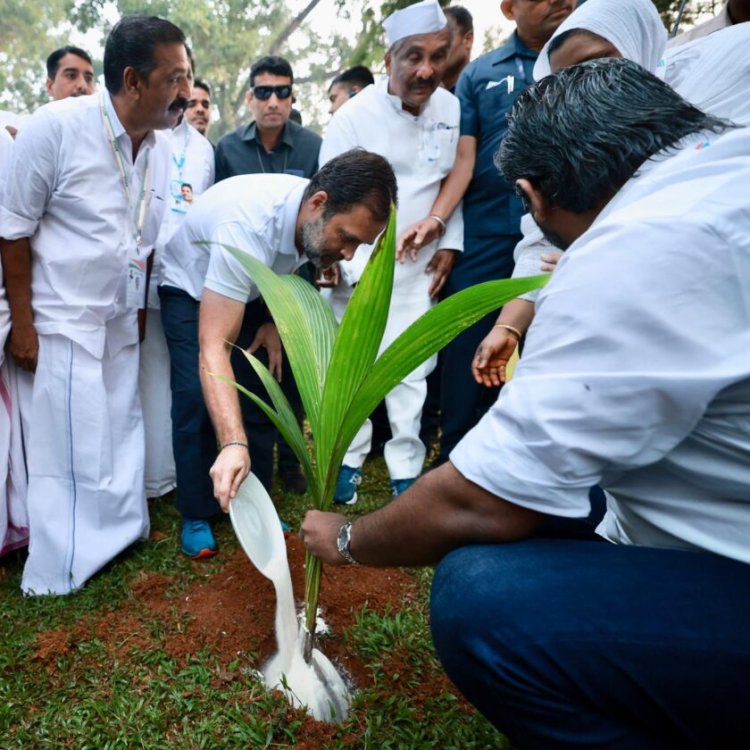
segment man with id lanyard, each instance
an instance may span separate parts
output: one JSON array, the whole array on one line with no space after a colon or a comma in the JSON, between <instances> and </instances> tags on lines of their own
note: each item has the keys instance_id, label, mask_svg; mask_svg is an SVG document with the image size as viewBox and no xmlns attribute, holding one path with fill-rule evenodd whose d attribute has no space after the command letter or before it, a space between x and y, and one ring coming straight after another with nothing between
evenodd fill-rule
<instances>
[{"instance_id":1,"label":"man with id lanyard","mask_svg":"<svg viewBox=\"0 0 750 750\"><path fill-rule=\"evenodd\" d=\"M157 289L163 280L164 272L162 261L165 246L183 222L196 197L214 183L214 151L208 140L190 124L185 116L171 132L165 133L171 145L168 208L158 236L148 295L148 313L146 333L141 345L139 385L143 413L146 445L145 470L145 485L147 498L161 497L175 488L178 479L173 448L172 399L170 380L170 356L168 346L176 345L168 339L178 337L176 346L180 346L181 327L179 319L170 318L167 323L168 312L163 309ZM173 326L171 330L165 329L170 321Z\"/></svg>"},{"instance_id":2,"label":"man with id lanyard","mask_svg":"<svg viewBox=\"0 0 750 750\"><path fill-rule=\"evenodd\" d=\"M16 141L0 222L3 266L12 319L10 353L22 368L35 371L29 447L29 554L20 587L28 595L66 594L79 588L97 571L133 542L148 535L149 522L143 482L144 434L138 387L138 309L144 307L147 283L147 259L155 243L167 204L169 145L155 130L175 127L189 99L192 74L183 32L170 22L154 17L130 16L116 24L106 42L104 57L105 91L97 95L51 103L36 111Z\"/></svg>"}]
</instances>

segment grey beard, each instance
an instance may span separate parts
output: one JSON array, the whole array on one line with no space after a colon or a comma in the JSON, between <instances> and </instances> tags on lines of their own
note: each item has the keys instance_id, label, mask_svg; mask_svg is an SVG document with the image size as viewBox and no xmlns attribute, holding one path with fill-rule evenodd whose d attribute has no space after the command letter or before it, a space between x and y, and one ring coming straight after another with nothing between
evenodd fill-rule
<instances>
[{"instance_id":1,"label":"grey beard","mask_svg":"<svg viewBox=\"0 0 750 750\"><path fill-rule=\"evenodd\" d=\"M320 218L304 224L302 228L302 239L303 249L309 260L315 268L320 269L322 264L322 257L324 253L324 229L326 223L322 216Z\"/></svg>"}]
</instances>

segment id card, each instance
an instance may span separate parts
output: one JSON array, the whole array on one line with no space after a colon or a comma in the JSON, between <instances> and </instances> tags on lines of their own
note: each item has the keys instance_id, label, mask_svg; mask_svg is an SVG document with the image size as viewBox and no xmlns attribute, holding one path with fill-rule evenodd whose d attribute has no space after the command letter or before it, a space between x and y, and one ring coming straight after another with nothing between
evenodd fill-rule
<instances>
[{"instance_id":1,"label":"id card","mask_svg":"<svg viewBox=\"0 0 750 750\"><path fill-rule=\"evenodd\" d=\"M129 308L137 309L144 308L146 304L146 297L147 259L145 258L130 256L128 263L128 268L126 298L126 303Z\"/></svg>"}]
</instances>

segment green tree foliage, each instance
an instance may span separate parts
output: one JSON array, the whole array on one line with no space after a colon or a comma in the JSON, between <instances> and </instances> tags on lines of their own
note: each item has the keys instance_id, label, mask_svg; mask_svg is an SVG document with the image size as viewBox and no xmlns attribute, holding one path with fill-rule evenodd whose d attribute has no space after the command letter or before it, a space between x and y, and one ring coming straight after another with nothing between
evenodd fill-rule
<instances>
[{"instance_id":1,"label":"green tree foliage","mask_svg":"<svg viewBox=\"0 0 750 750\"><path fill-rule=\"evenodd\" d=\"M66 43L66 32L64 26L73 5L72 0L48 0L45 4L28 2L24 0L0 0L0 82L0 107L12 109L31 110L48 100L44 87L46 58L50 52Z\"/></svg>"},{"instance_id":2,"label":"green tree foliage","mask_svg":"<svg viewBox=\"0 0 750 750\"><path fill-rule=\"evenodd\" d=\"M333 31L331 23L324 32L314 30L321 27L321 0L183 0L47 0L41 4L21 0L0 0L0 106L20 111L30 111L48 99L44 90L44 60L50 51L70 41L71 31L84 32L98 71L101 67L101 50L112 19L124 14L147 13L169 18L184 30L196 56L197 74L211 83L220 119L211 129L214 140L247 118L244 101L252 61L265 54L282 54L294 64L303 111L312 114L321 95L319 86L305 85L325 83L351 65L364 64L379 69L385 50L382 20L393 11L409 5L414 0L334 0L342 31ZM681 28L689 27L698 12L717 10L722 0L688 0ZM654 0L667 26L671 29L681 0ZM89 39L99 40L96 47ZM446 6L450 0L438 0Z\"/></svg>"}]
</instances>

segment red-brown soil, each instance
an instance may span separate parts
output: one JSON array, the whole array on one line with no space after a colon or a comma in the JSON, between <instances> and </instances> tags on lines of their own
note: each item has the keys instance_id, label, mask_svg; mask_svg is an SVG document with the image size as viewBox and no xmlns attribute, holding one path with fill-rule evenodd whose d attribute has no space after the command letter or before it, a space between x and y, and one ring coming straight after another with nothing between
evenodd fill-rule
<instances>
[{"instance_id":1,"label":"red-brown soil","mask_svg":"<svg viewBox=\"0 0 750 750\"><path fill-rule=\"evenodd\" d=\"M34 659L53 671L56 658L75 648L76 642L95 637L101 640L114 657L125 661L132 649L145 650L162 648L181 665L193 655L206 649L215 655L224 667L250 653L254 667L260 667L276 649L274 622L276 600L272 584L257 571L240 549L229 553L222 569L196 582L178 595L174 579L161 574L142 574L132 586L133 601L103 616L79 623L73 632L55 630L39 635ZM381 614L390 608L395 612L409 606L418 597L416 582L412 575L402 570L359 567L324 567L321 600L322 614L331 631L321 646L325 654L349 675L358 689L374 685L373 675L341 639L342 633L353 624L362 608ZM301 603L304 591L304 546L295 536L286 541L296 600ZM301 748L312 750L325 747L333 732L333 727L306 717ZM408 672L409 654L397 649L381 667L392 674ZM441 678L424 687L427 693L438 694L450 689L447 679ZM153 634L153 622L158 622L169 637L160 645ZM234 680L237 674L227 670L219 673L217 679Z\"/></svg>"}]
</instances>

